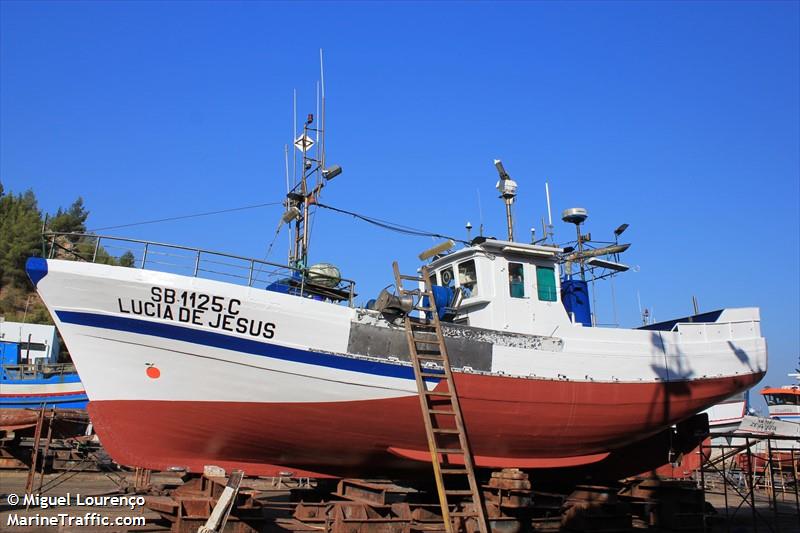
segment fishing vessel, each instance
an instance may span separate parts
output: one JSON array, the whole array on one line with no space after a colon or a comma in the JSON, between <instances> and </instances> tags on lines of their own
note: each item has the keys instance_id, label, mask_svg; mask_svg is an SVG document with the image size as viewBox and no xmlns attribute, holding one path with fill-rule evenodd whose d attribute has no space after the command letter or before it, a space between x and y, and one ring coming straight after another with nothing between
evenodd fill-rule
<instances>
[{"instance_id":1,"label":"fishing vessel","mask_svg":"<svg viewBox=\"0 0 800 533\"><path fill-rule=\"evenodd\" d=\"M794 378L798 383L791 385L786 385L779 387L765 387L760 392L767 404L770 418L791 422L800 423L800 371L797 373L788 374L790 378Z\"/></svg>"},{"instance_id":2,"label":"fishing vessel","mask_svg":"<svg viewBox=\"0 0 800 533\"><path fill-rule=\"evenodd\" d=\"M205 464L242 469L249 475L350 476L429 469L431 460L403 323L408 304L388 289L357 306L355 284L326 264L309 265L309 221L324 189L342 168L327 165L324 149L324 91L322 121L317 129L310 114L294 144L301 157L299 181L288 193L282 222L294 231L289 263L285 265L196 248L94 235L94 256L65 253L58 234L49 234L49 256L27 260L27 272L62 334L85 385L94 427L108 453L121 464L160 470L173 469L201 472ZM574 246L561 247L547 239L528 244L514 239L512 208L517 186L497 160L498 188L506 206L508 235L501 239L481 236L457 244L452 239L420 256L435 285L437 306L476 467L480 469L516 468L537 469L600 467L615 480L625 469L642 472L634 457L657 448L662 464L682 427L693 442L707 433L707 425L695 414L757 384L767 369L767 352L757 308L728 308L631 329L595 327L588 300L587 283L628 269L616 259L627 246L616 243L596 248L580 229L588 214L581 208L566 209L562 218L578 230ZM132 251L135 268L94 263L99 248ZM427 390L436 390L444 380L425 377ZM386 258L386 278L391 279L390 258ZM444 370L431 363L431 373Z\"/></svg>"},{"instance_id":3,"label":"fishing vessel","mask_svg":"<svg viewBox=\"0 0 800 533\"><path fill-rule=\"evenodd\" d=\"M733 432L738 429L742 421L747 414L749 403L749 391L742 391L703 411L708 414L710 432L715 435L720 434L728 434Z\"/></svg>"},{"instance_id":4,"label":"fishing vessel","mask_svg":"<svg viewBox=\"0 0 800 533\"><path fill-rule=\"evenodd\" d=\"M61 364L56 362L58 352L54 326L44 326L16 324L6 322L2 324L4 330L10 330L15 326L44 331L45 336L55 340L55 350L45 342L35 342L43 339L26 337L25 342L18 342L20 338L0 341L0 431L15 431L34 426L42 409L80 410L85 408L88 402L88 398L74 366L70 364ZM4 335L4 339L11 339Z\"/></svg>"}]
</instances>

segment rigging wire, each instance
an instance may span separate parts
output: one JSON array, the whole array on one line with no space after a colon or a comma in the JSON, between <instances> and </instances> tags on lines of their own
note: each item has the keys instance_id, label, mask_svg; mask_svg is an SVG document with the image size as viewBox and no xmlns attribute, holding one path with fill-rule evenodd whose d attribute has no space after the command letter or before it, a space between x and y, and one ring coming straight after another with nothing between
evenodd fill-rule
<instances>
[{"instance_id":1,"label":"rigging wire","mask_svg":"<svg viewBox=\"0 0 800 533\"><path fill-rule=\"evenodd\" d=\"M271 242L268 247L264 257L265 262L268 258L276 241L280 234L283 224L279 224L277 228L274 236Z\"/></svg>"},{"instance_id":2,"label":"rigging wire","mask_svg":"<svg viewBox=\"0 0 800 533\"><path fill-rule=\"evenodd\" d=\"M199 217L226 213L259 208L278 205L282 205L282 202L269 202L271 203L266 203L240 207L214 211L193 214L164 218L138 222L119 225L94 228L86 231L93 232L112 229L116 229L149 224L186 219Z\"/></svg>"},{"instance_id":3,"label":"rigging wire","mask_svg":"<svg viewBox=\"0 0 800 533\"><path fill-rule=\"evenodd\" d=\"M363 215L353 212L320 203L316 203L317 206L323 208L336 212L352 216L363 221L391 231L409 235L428 237L433 237L451 240L465 244L469 244L469 242L461 239L437 233L414 228L383 220Z\"/></svg>"}]
</instances>

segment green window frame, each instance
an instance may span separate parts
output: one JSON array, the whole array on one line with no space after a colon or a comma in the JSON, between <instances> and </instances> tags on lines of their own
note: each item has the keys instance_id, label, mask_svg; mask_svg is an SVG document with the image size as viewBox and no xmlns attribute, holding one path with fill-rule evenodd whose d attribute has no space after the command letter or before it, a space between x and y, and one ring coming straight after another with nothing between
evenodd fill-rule
<instances>
[{"instance_id":1,"label":"green window frame","mask_svg":"<svg viewBox=\"0 0 800 533\"><path fill-rule=\"evenodd\" d=\"M536 266L537 290L539 300L552 302L557 301L557 296L555 272L554 267L550 267Z\"/></svg>"}]
</instances>

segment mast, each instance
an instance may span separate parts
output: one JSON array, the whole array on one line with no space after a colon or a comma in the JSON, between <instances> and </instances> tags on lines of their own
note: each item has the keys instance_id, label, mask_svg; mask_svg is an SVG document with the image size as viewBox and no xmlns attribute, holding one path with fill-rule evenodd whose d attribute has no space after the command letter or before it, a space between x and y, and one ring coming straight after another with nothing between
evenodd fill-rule
<instances>
[{"instance_id":1,"label":"mast","mask_svg":"<svg viewBox=\"0 0 800 533\"><path fill-rule=\"evenodd\" d=\"M583 243L590 240L590 235L582 235L580 226L588 217L588 211L584 208L577 207L564 210L562 214L562 221L576 225L576 240L577 254L574 255L579 263L580 269L581 279L585 281L585 264Z\"/></svg>"},{"instance_id":2,"label":"mast","mask_svg":"<svg viewBox=\"0 0 800 533\"><path fill-rule=\"evenodd\" d=\"M287 209L282 218L283 223L294 222L294 236L292 249L290 253L290 266L301 269L307 268L311 223L311 205L317 203L318 197L326 183L342 172L340 165L334 165L329 168L325 166L325 134L324 130L325 102L324 75L322 60L322 50L320 50L320 80L317 85L317 111L319 115L319 127L314 127L314 114L307 114L300 137L295 130L294 142L295 152L301 152L300 180L287 195L286 205ZM311 148L316 146L312 158ZM312 133L316 139L311 138Z\"/></svg>"},{"instance_id":3,"label":"mast","mask_svg":"<svg viewBox=\"0 0 800 533\"><path fill-rule=\"evenodd\" d=\"M494 163L501 179L497 182L496 187L500 193L504 201L506 210L506 217L508 236L508 241L513 241L513 217L511 208L516 196L517 183L510 177L504 168L500 159L495 159Z\"/></svg>"}]
</instances>

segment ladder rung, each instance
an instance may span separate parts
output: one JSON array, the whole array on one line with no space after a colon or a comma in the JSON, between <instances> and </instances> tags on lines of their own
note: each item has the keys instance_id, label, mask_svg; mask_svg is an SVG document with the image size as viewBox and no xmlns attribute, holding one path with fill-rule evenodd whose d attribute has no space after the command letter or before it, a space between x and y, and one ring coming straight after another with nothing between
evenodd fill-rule
<instances>
[{"instance_id":1,"label":"ladder rung","mask_svg":"<svg viewBox=\"0 0 800 533\"><path fill-rule=\"evenodd\" d=\"M455 411L450 411L434 409L429 409L428 412L429 414L448 415L455 415Z\"/></svg>"},{"instance_id":2,"label":"ladder rung","mask_svg":"<svg viewBox=\"0 0 800 533\"><path fill-rule=\"evenodd\" d=\"M450 512L449 515L453 517L477 517L478 515L477 513L473 512Z\"/></svg>"},{"instance_id":3,"label":"ladder rung","mask_svg":"<svg viewBox=\"0 0 800 533\"><path fill-rule=\"evenodd\" d=\"M453 395L448 391L425 391L424 394L428 396L435 396L450 397Z\"/></svg>"},{"instance_id":4,"label":"ladder rung","mask_svg":"<svg viewBox=\"0 0 800 533\"><path fill-rule=\"evenodd\" d=\"M440 428L432 428L433 433L448 434L460 434L460 432L458 429Z\"/></svg>"},{"instance_id":5,"label":"ladder rung","mask_svg":"<svg viewBox=\"0 0 800 533\"><path fill-rule=\"evenodd\" d=\"M460 449L448 448L436 448L435 451L436 453L451 454L459 454L463 455L465 453L463 449L459 448Z\"/></svg>"},{"instance_id":6,"label":"ladder rung","mask_svg":"<svg viewBox=\"0 0 800 533\"><path fill-rule=\"evenodd\" d=\"M417 343L430 344L438 344L438 340L436 338L432 339L426 337L426 338L419 337L412 335L412 339Z\"/></svg>"},{"instance_id":7,"label":"ladder rung","mask_svg":"<svg viewBox=\"0 0 800 533\"><path fill-rule=\"evenodd\" d=\"M473 492L470 490L445 490L445 494L447 495L451 495L468 496L466 495L472 496Z\"/></svg>"},{"instance_id":8,"label":"ladder rung","mask_svg":"<svg viewBox=\"0 0 800 533\"><path fill-rule=\"evenodd\" d=\"M438 378L445 379L446 375L443 373L420 372L420 376L424 378L428 377L433 378Z\"/></svg>"},{"instance_id":9,"label":"ladder rung","mask_svg":"<svg viewBox=\"0 0 800 533\"><path fill-rule=\"evenodd\" d=\"M439 471L443 474L460 474L467 475L469 470L465 469L459 469L443 468Z\"/></svg>"},{"instance_id":10,"label":"ladder rung","mask_svg":"<svg viewBox=\"0 0 800 533\"><path fill-rule=\"evenodd\" d=\"M408 275L398 274L398 277L403 280L415 281L424 282L423 278L416 277Z\"/></svg>"}]
</instances>

